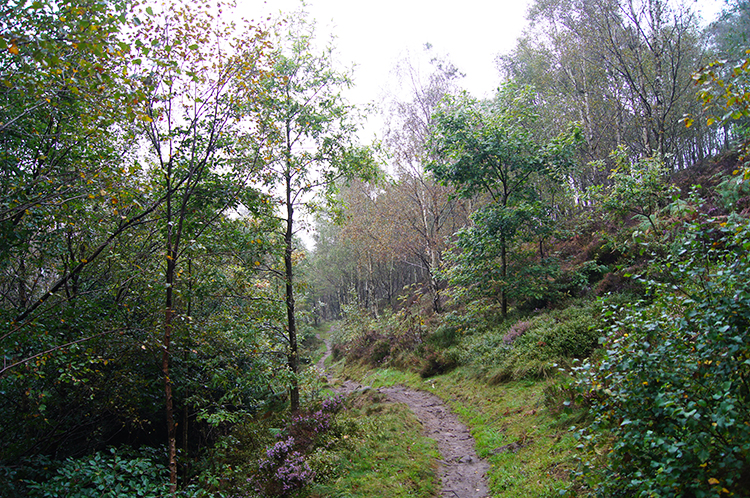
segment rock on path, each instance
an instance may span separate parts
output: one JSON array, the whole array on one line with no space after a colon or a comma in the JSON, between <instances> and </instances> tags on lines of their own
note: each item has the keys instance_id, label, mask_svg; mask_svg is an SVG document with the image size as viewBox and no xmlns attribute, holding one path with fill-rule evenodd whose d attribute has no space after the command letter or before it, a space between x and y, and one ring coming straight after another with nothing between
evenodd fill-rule
<instances>
[{"instance_id":1,"label":"rock on path","mask_svg":"<svg viewBox=\"0 0 750 498\"><path fill-rule=\"evenodd\" d=\"M489 466L486 461L479 459L476 454L474 440L468 429L438 396L424 391L414 390L401 386L377 388L377 391L386 395L390 401L405 404L411 409L422 424L426 435L436 441L442 458L439 462L438 472L441 478L442 488L441 496L455 498L484 498L489 496L486 476ZM363 388L359 383L347 381L337 390L347 394ZM326 341L327 353L316 365L324 371L324 363L330 354L330 342Z\"/></svg>"}]
</instances>

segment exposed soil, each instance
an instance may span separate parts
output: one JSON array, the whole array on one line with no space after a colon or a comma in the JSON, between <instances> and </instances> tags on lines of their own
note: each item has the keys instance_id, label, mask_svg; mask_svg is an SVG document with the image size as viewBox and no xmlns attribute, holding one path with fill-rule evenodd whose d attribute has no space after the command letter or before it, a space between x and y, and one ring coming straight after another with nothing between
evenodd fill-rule
<instances>
[{"instance_id":1,"label":"exposed soil","mask_svg":"<svg viewBox=\"0 0 750 498\"><path fill-rule=\"evenodd\" d=\"M489 496L486 476L489 466L485 461L478 458L475 451L475 442L468 429L440 398L428 392L409 389L402 386L377 388L377 391L386 395L391 402L406 404L413 412L423 425L425 435L435 440L442 458L439 462L438 472L441 478L442 488L441 496L455 498L484 498ZM339 392L347 394L370 387L348 380L335 389ZM317 365L320 370L324 371L324 362L331 355L330 341L326 340L327 352ZM331 379L331 374L326 374L327 378Z\"/></svg>"}]
</instances>

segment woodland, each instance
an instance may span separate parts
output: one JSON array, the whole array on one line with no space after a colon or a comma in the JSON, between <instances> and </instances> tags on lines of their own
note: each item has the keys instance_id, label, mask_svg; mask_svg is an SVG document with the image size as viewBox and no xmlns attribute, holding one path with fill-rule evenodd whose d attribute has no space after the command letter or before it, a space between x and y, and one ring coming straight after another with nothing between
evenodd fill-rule
<instances>
[{"instance_id":1,"label":"woodland","mask_svg":"<svg viewBox=\"0 0 750 498\"><path fill-rule=\"evenodd\" d=\"M460 67L427 45L423 53L401 60L393 69L400 91L374 109L358 109L344 97L353 83L352 71L336 63L335 41L320 40L305 9L255 23L236 17L231 3L207 0L154 4L133 0L9 0L0 9L0 497L88 497L437 496L436 449L410 413L366 390L344 395L315 362L342 378L428 390L445 400L471 430L480 457L487 460L490 496L710 497L750 496L750 200L750 1L728 0L717 20L705 25L690 4L660 0L534 0L527 13L528 27L510 53L497 55L497 93L481 100L462 89ZM363 143L358 133L369 114L379 113L386 123L376 143Z\"/></svg>"}]
</instances>

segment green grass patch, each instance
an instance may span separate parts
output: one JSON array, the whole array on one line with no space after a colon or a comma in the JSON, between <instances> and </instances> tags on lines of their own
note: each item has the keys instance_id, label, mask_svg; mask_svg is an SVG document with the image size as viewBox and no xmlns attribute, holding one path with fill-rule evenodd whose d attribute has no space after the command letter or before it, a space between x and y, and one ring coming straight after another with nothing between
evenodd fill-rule
<instances>
[{"instance_id":1,"label":"green grass patch","mask_svg":"<svg viewBox=\"0 0 750 498\"><path fill-rule=\"evenodd\" d=\"M560 496L560 492L571 488L570 471L576 467L574 451L578 443L573 436L572 426L573 418L566 414L553 414L545 404L545 391L558 380L553 379L516 381L490 386L459 371L431 380L428 389L442 397L470 428L475 439L478 456L490 462L489 482L491 493L505 497L533 497Z\"/></svg>"},{"instance_id":2,"label":"green grass patch","mask_svg":"<svg viewBox=\"0 0 750 498\"><path fill-rule=\"evenodd\" d=\"M339 464L334 475L330 479L311 488L311 496L315 498L329 497L350 498L381 496L396 497L433 497L439 490L439 480L436 473L437 448L434 441L422 435L422 426L404 405L385 403L385 398L374 391L369 391L353 398L347 414L358 426L356 439L337 455Z\"/></svg>"},{"instance_id":3,"label":"green grass patch","mask_svg":"<svg viewBox=\"0 0 750 498\"><path fill-rule=\"evenodd\" d=\"M325 355L326 349L325 340L329 337L333 326L330 322L322 323L315 327L310 327L310 329L305 335L305 340L301 342L300 352L301 356L308 359L307 366L315 366L319 360Z\"/></svg>"},{"instance_id":4,"label":"green grass patch","mask_svg":"<svg viewBox=\"0 0 750 498\"><path fill-rule=\"evenodd\" d=\"M529 497L576 496L575 485L570 475L576 468L575 450L578 442L574 437L573 425L580 422L581 414L551 408L557 402L561 407L563 394L550 401L550 393L560 393L559 385L563 380L561 375L541 380L528 379L491 385L474 374L474 370L460 368L446 375L423 379L416 374L403 372L393 369L368 370L363 366L348 365L343 371L346 376L357 379L361 383L375 387L399 384L431 392L442 398L470 429L476 441L476 449L479 456L488 460L491 466L488 477L491 494L497 496L525 498Z\"/></svg>"}]
</instances>

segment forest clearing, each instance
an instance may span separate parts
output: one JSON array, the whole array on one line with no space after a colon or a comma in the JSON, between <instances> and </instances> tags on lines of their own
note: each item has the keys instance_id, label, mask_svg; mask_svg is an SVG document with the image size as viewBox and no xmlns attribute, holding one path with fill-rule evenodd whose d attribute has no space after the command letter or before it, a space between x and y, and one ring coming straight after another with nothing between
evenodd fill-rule
<instances>
[{"instance_id":1,"label":"forest clearing","mask_svg":"<svg viewBox=\"0 0 750 498\"><path fill-rule=\"evenodd\" d=\"M340 64L335 39L322 40L306 7L256 21L244 20L230 1L11 0L0 8L0 496L5 497L485 497L750 497L750 120L750 2L729 0L715 20L701 20L694 4L659 0L529 0L525 29L510 52L496 54L497 91L481 98L464 90L461 65L429 44L395 62L383 100L362 108L346 97L356 81L354 69ZM362 141L363 128L376 115L384 127L370 142Z\"/></svg>"}]
</instances>

